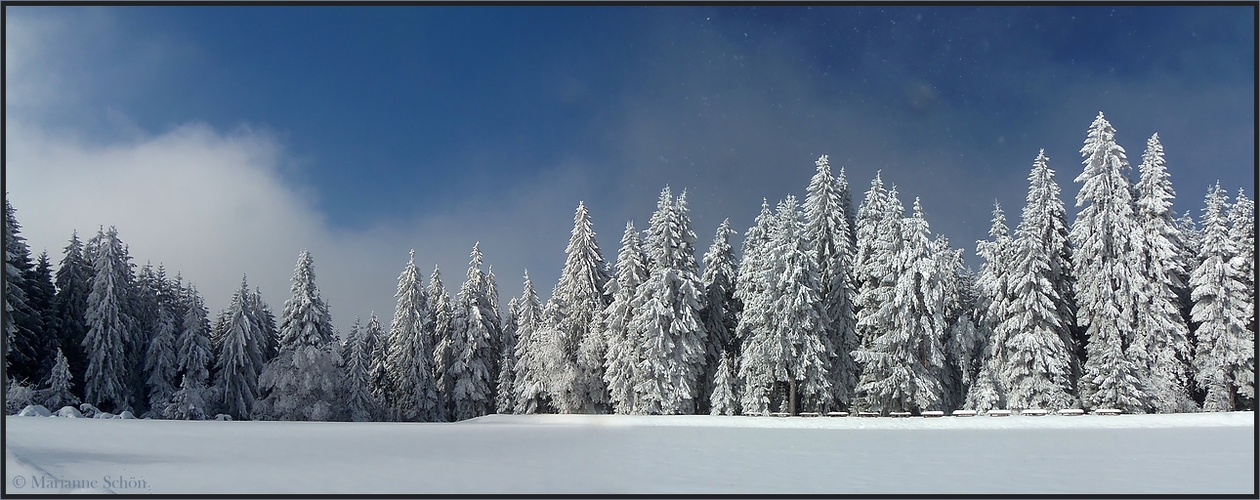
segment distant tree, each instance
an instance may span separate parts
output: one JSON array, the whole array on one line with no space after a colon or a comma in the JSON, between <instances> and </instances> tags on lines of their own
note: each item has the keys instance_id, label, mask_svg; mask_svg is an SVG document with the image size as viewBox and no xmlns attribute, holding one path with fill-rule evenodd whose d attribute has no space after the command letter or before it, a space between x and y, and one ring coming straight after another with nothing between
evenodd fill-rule
<instances>
[{"instance_id":1,"label":"distant tree","mask_svg":"<svg viewBox=\"0 0 1260 500\"><path fill-rule=\"evenodd\" d=\"M389 410L393 403L392 383L389 377L388 362L388 352L389 340L383 330L379 320L373 311L370 316L367 324L362 332L364 339L364 349L369 352L368 384L372 399L381 411L380 418L388 420L395 419ZM431 363L432 359L431 354L427 354Z\"/></svg>"},{"instance_id":2,"label":"distant tree","mask_svg":"<svg viewBox=\"0 0 1260 500\"><path fill-rule=\"evenodd\" d=\"M1217 183L1208 193L1202 218L1203 236L1200 252L1200 264L1191 275L1190 282L1194 304L1191 318L1199 324L1194 333L1196 339L1194 365L1196 382L1206 393L1203 411L1233 411L1239 407L1239 398L1254 398L1254 334L1246 330L1251 307L1245 302L1248 292L1238 268L1229 263L1238 252L1235 241L1230 238L1226 212L1226 195Z\"/></svg>"},{"instance_id":3,"label":"distant tree","mask_svg":"<svg viewBox=\"0 0 1260 500\"><path fill-rule=\"evenodd\" d=\"M281 420L343 420L346 416L340 405L343 400L344 388L340 357L334 349L334 334L328 309L316 286L313 260L309 252L303 250L299 257L292 281L291 298L286 301L279 330L279 351L277 357L266 365L258 381L260 394L264 396L254 404L254 418Z\"/></svg>"},{"instance_id":4,"label":"distant tree","mask_svg":"<svg viewBox=\"0 0 1260 500\"><path fill-rule=\"evenodd\" d=\"M732 373L723 373L718 365L725 356L734 357L738 352L738 346L735 341L734 333L742 306L734 296L737 264L729 238L734 233L727 219L720 224L710 247L703 257L704 271L701 277L701 283L704 289L706 306L702 313L703 324L707 334L705 371L700 381L700 398L697 409L700 414L711 413L711 395L717 390L715 385L720 377L730 377ZM725 370L730 371L731 366L727 366ZM734 387L728 386L728 391Z\"/></svg>"},{"instance_id":5,"label":"distant tree","mask_svg":"<svg viewBox=\"0 0 1260 500\"><path fill-rule=\"evenodd\" d=\"M1082 207L1071 229L1071 236L1076 245L1074 269L1077 278L1078 322L1085 328L1089 340L1081 384L1082 404L1092 408L1115 408L1128 412L1144 412L1150 399L1141 379L1146 356L1136 323L1142 298L1140 261L1137 257L1141 232L1134 213L1133 189L1127 174L1129 168L1124 151L1115 141L1115 130L1100 113L1091 125L1082 152L1085 168L1075 181L1083 184L1077 196L1077 206Z\"/></svg>"}]
</instances>

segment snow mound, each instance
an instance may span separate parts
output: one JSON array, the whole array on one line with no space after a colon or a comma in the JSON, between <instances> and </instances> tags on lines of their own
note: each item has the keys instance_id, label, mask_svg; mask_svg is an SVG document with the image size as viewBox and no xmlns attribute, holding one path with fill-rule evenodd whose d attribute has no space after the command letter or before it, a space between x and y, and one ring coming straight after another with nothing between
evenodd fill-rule
<instances>
[{"instance_id":1,"label":"snow mound","mask_svg":"<svg viewBox=\"0 0 1260 500\"><path fill-rule=\"evenodd\" d=\"M99 419L114 419L115 415L109 412L100 412L95 414L92 418Z\"/></svg>"},{"instance_id":2,"label":"snow mound","mask_svg":"<svg viewBox=\"0 0 1260 500\"><path fill-rule=\"evenodd\" d=\"M77 409L72 406L65 406L56 412L56 416L60 417L73 418L84 418L84 415Z\"/></svg>"},{"instance_id":3,"label":"snow mound","mask_svg":"<svg viewBox=\"0 0 1260 500\"><path fill-rule=\"evenodd\" d=\"M114 419L136 419L135 415L129 410L125 410L120 414L115 416Z\"/></svg>"},{"instance_id":4,"label":"snow mound","mask_svg":"<svg viewBox=\"0 0 1260 500\"><path fill-rule=\"evenodd\" d=\"M842 429L1096 429L1254 426L1254 412L1219 412L1145 415L1085 415L1070 417L1050 414L1042 416L1009 415L1005 418L919 417L851 417L814 418L794 417L764 418L741 416L680 415L607 415L551 414L515 415L494 414L458 422L462 425L550 425L635 427L646 426L684 427Z\"/></svg>"},{"instance_id":5,"label":"snow mound","mask_svg":"<svg viewBox=\"0 0 1260 500\"><path fill-rule=\"evenodd\" d=\"M51 416L51 412L41 405L28 405L17 415L25 417L32 416L46 417Z\"/></svg>"}]
</instances>

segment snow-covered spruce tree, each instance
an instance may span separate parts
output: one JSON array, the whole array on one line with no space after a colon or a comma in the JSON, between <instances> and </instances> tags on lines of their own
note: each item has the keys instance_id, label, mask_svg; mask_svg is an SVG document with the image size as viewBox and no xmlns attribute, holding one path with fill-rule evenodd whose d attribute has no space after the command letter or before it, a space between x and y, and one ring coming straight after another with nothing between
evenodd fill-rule
<instances>
[{"instance_id":1,"label":"snow-covered spruce tree","mask_svg":"<svg viewBox=\"0 0 1260 500\"><path fill-rule=\"evenodd\" d=\"M1075 276L1072 268L1073 254L1072 243L1069 237L1070 230L1066 222L1066 212L1060 196L1060 189L1054 177L1054 171L1047 166L1048 159L1041 149L1029 175L1030 189L1023 217L1031 222L1020 221L1026 225L1025 232L1037 236L1049 258L1049 278L1057 297L1055 301L1058 320L1066 326L1064 344L1069 348L1072 373L1070 394L1076 394L1076 382L1080 376L1085 346L1084 330L1076 326Z\"/></svg>"},{"instance_id":2,"label":"snow-covered spruce tree","mask_svg":"<svg viewBox=\"0 0 1260 500\"><path fill-rule=\"evenodd\" d=\"M894 277L890 275L892 260L899 250L901 241L900 226L904 208L892 202L895 197L895 186L891 192L885 189L878 171L857 213L855 228L857 244L854 259L854 283L857 289L855 301L855 314L859 346L865 346L886 327L882 324L887 319L879 315L879 309L890 292Z\"/></svg>"},{"instance_id":3,"label":"snow-covered spruce tree","mask_svg":"<svg viewBox=\"0 0 1260 500\"><path fill-rule=\"evenodd\" d=\"M453 393L454 381L449 375L452 364L452 346L453 336L452 323L455 306L441 279L440 269L435 265L431 278L428 293L433 320L433 330L431 342L433 349L433 373L439 399L439 420L445 421L450 420L453 413Z\"/></svg>"},{"instance_id":4,"label":"snow-covered spruce tree","mask_svg":"<svg viewBox=\"0 0 1260 500\"><path fill-rule=\"evenodd\" d=\"M373 400L381 411L379 417L386 420L394 418L387 409L392 408L392 383L389 377L388 364L388 337L384 332L379 320L373 311L362 333L365 340L365 350L369 345L368 385Z\"/></svg>"},{"instance_id":5,"label":"snow-covered spruce tree","mask_svg":"<svg viewBox=\"0 0 1260 500\"><path fill-rule=\"evenodd\" d=\"M730 377L729 373L724 375L719 372L719 362L729 353L733 358L738 352L738 346L735 342L734 333L742 306L734 296L737 269L733 249L729 242L730 235L735 234L727 219L720 224L710 247L703 257L704 271L701 277L701 283L704 289L706 306L702 313L703 324L707 334L705 371L700 381L700 397L697 407L698 413L711 414L711 396L716 389L715 384L719 376Z\"/></svg>"},{"instance_id":6,"label":"snow-covered spruce tree","mask_svg":"<svg viewBox=\"0 0 1260 500\"><path fill-rule=\"evenodd\" d=\"M1189 362L1192 356L1189 332L1179 308L1179 291L1186 286L1187 272L1182 266L1183 241L1171 208L1175 195L1166 170L1163 149L1156 133L1148 141L1140 168L1141 178L1137 185L1136 215L1142 231L1140 252L1143 291L1138 296L1142 301L1138 306L1137 331L1144 332L1145 343L1142 347L1148 354L1145 376L1152 411L1165 413L1198 411L1188 391L1191 381Z\"/></svg>"},{"instance_id":7,"label":"snow-covered spruce tree","mask_svg":"<svg viewBox=\"0 0 1260 500\"><path fill-rule=\"evenodd\" d=\"M370 389L368 382L369 366L371 353L365 339L368 335L361 325L361 321L357 316L345 340L344 367L345 373L346 393L345 406L351 420L358 422L374 421L378 412L378 408Z\"/></svg>"},{"instance_id":8,"label":"snow-covered spruce tree","mask_svg":"<svg viewBox=\"0 0 1260 500\"><path fill-rule=\"evenodd\" d=\"M228 310L227 330L222 342L215 368L215 387L221 398L221 410L236 420L249 419L259 395L259 367L262 363L261 345L257 343L256 325L251 321L246 310L250 292L244 277L241 286L233 295Z\"/></svg>"},{"instance_id":9,"label":"snow-covered spruce tree","mask_svg":"<svg viewBox=\"0 0 1260 500\"><path fill-rule=\"evenodd\" d=\"M414 265L414 249L410 254L409 261L400 275L396 295L397 301L393 321L390 327L386 366L392 389L390 400L393 404L394 418L401 421L415 421L428 422L440 420L440 406L436 384L433 378L432 355L433 350L429 342L432 337L432 315L420 273Z\"/></svg>"},{"instance_id":10,"label":"snow-covered spruce tree","mask_svg":"<svg viewBox=\"0 0 1260 500\"><path fill-rule=\"evenodd\" d=\"M975 281L976 301L976 316L981 356L977 361L978 371L968 390L963 407L979 411L1006 408L1006 401L999 378L1005 355L1006 339L998 337L999 332L997 327L1006 316L1010 301L1009 296L1008 278L1014 243L1010 237L1005 215L999 204L995 202L991 227L989 233L991 240L977 240L977 253L984 261Z\"/></svg>"},{"instance_id":11,"label":"snow-covered spruce tree","mask_svg":"<svg viewBox=\"0 0 1260 500\"><path fill-rule=\"evenodd\" d=\"M491 338L497 334L484 306L486 302L485 277L481 270L482 260L479 244L475 244L470 256L470 262L466 280L458 293L451 322L452 339L451 346L451 363L447 376L453 381L452 399L454 410L452 420L464 420L490 414L494 405L492 390L492 374L494 353L491 346Z\"/></svg>"},{"instance_id":12,"label":"snow-covered spruce tree","mask_svg":"<svg viewBox=\"0 0 1260 500\"><path fill-rule=\"evenodd\" d=\"M604 287L608 280L607 269L596 239L589 213L584 204L580 202L575 214L571 237L565 250L566 256L565 266L548 305L555 313L555 335L559 344L553 353L559 358L548 361L560 372L557 386L549 389L560 413L606 413L608 404L605 383L603 378L606 343L598 330L596 322L600 313L606 306Z\"/></svg>"},{"instance_id":13,"label":"snow-covered spruce tree","mask_svg":"<svg viewBox=\"0 0 1260 500\"><path fill-rule=\"evenodd\" d=\"M513 384L516 372L515 346L519 320L519 307L517 298L511 298L508 305L508 317L503 325L503 335L500 352L499 370L496 382L495 401L496 413L503 414L513 413L515 392Z\"/></svg>"},{"instance_id":14,"label":"snow-covered spruce tree","mask_svg":"<svg viewBox=\"0 0 1260 500\"><path fill-rule=\"evenodd\" d=\"M787 396L788 406L779 410L796 414L803 408L813 411L824 411L834 399L829 370L826 317L818 290L822 288L810 242L803 233L803 222L794 197L789 195L778 207L775 224L767 250L774 260L769 275L772 280L771 325L771 343L777 342L784 347L785 358L763 360L771 367Z\"/></svg>"},{"instance_id":15,"label":"snow-covered spruce tree","mask_svg":"<svg viewBox=\"0 0 1260 500\"><path fill-rule=\"evenodd\" d=\"M836 182L841 208L846 225L849 229L849 248L854 255L849 256L851 260L850 265L852 265L852 260L855 256L856 252L856 214L852 202L852 196L845 172L843 166L836 178Z\"/></svg>"},{"instance_id":16,"label":"snow-covered spruce tree","mask_svg":"<svg viewBox=\"0 0 1260 500\"><path fill-rule=\"evenodd\" d=\"M1074 269L1077 279L1078 323L1085 328L1088 341L1080 388L1082 404L1089 408L1114 408L1133 413L1143 413L1148 406L1149 396L1141 379L1147 356L1141 349L1144 345L1136 328L1141 300L1140 228L1134 212L1133 189L1127 173L1129 166L1123 149L1115 141L1115 130L1100 113L1091 125L1081 152L1085 169L1074 181L1082 183L1075 205L1082 207L1071 229L1071 238L1075 242Z\"/></svg>"},{"instance_id":17,"label":"snow-covered spruce tree","mask_svg":"<svg viewBox=\"0 0 1260 500\"><path fill-rule=\"evenodd\" d=\"M983 361L984 337L977 321L975 276L963 264L963 249L950 249L947 241L941 236L935 242L939 246L934 252L938 257L938 267L943 274L945 295L945 316L948 326L945 344L947 364L950 368L950 394L948 408L964 408L966 398L978 375Z\"/></svg>"},{"instance_id":18,"label":"snow-covered spruce tree","mask_svg":"<svg viewBox=\"0 0 1260 500\"><path fill-rule=\"evenodd\" d=\"M779 359L784 349L781 343L770 342L773 325L771 315L773 299L773 288L771 281L775 256L771 253L770 240L774 227L775 218L763 197L762 209L745 235L739 272L736 280L735 297L743 303L743 310L736 325L735 336L740 346L737 371L740 405L744 412L766 413L770 411L772 391L777 379L776 374L763 361L767 359ZM756 345L751 343L753 338L762 339Z\"/></svg>"},{"instance_id":19,"label":"snow-covered spruce tree","mask_svg":"<svg viewBox=\"0 0 1260 500\"><path fill-rule=\"evenodd\" d=\"M259 346L259 351L264 364L274 358L278 352L279 344L278 331L275 318L266 303L262 298L260 290L257 288L248 295L248 299L245 303L247 315L255 326L255 341ZM259 365L260 369L264 365Z\"/></svg>"},{"instance_id":20,"label":"snow-covered spruce tree","mask_svg":"<svg viewBox=\"0 0 1260 500\"><path fill-rule=\"evenodd\" d=\"M838 179L832 176L827 155L823 155L816 162L817 171L808 186L804 209L806 223L803 236L818 273L819 296L825 332L824 339L830 361L830 382L835 397L826 407L847 407L851 404L853 391L859 371L850 354L857 346L856 323L852 303L854 295L850 287L853 256L851 228L845 216L851 216L851 207L847 211Z\"/></svg>"},{"instance_id":21,"label":"snow-covered spruce tree","mask_svg":"<svg viewBox=\"0 0 1260 500\"><path fill-rule=\"evenodd\" d=\"M1244 281L1249 297L1247 303L1254 308L1256 295L1255 269L1256 259L1255 253L1256 239L1256 209L1254 200L1247 197L1241 187L1228 213L1230 239L1235 243L1237 251L1230 264L1237 268ZM1248 329L1255 333L1255 317L1251 316Z\"/></svg>"},{"instance_id":22,"label":"snow-covered spruce tree","mask_svg":"<svg viewBox=\"0 0 1260 500\"><path fill-rule=\"evenodd\" d=\"M1191 319L1191 311L1193 302L1190 298L1191 288L1188 284L1189 274L1199 266L1198 255L1203 234L1196 224L1191 210L1187 210L1177 221L1177 228L1182 237L1183 244L1180 259L1183 269L1187 272L1186 281L1187 285L1179 290L1179 308L1183 319L1189 330L1193 332L1196 326Z\"/></svg>"},{"instance_id":23,"label":"snow-covered spruce tree","mask_svg":"<svg viewBox=\"0 0 1260 500\"><path fill-rule=\"evenodd\" d=\"M310 253L304 250L300 254L292 280L291 297L285 304L280 327L279 351L277 357L267 364L258 380L258 385L262 398L255 402L254 418L281 420L342 420L346 417L340 405L344 391L344 382L340 368L341 361L334 347L334 334L328 309L316 286L313 262Z\"/></svg>"},{"instance_id":24,"label":"snow-covered spruce tree","mask_svg":"<svg viewBox=\"0 0 1260 500\"><path fill-rule=\"evenodd\" d=\"M946 360L940 375L944 392L942 403L943 409L954 409L962 406L969 385L975 375L967 371L973 367L975 357L973 353L980 341L974 321L974 285L963 266L963 250L951 248L948 239L941 234L930 242L930 252L934 260L934 265L939 277L942 296L942 316L945 327L942 343Z\"/></svg>"},{"instance_id":25,"label":"snow-covered spruce tree","mask_svg":"<svg viewBox=\"0 0 1260 500\"><path fill-rule=\"evenodd\" d=\"M1225 213L1227 196L1217 183L1208 193L1202 219L1203 237L1200 249L1200 264L1190 276L1193 302L1192 319L1197 322L1194 365L1196 383L1206 392L1203 411L1233 411L1238 408L1240 398L1254 398L1254 335L1246 329L1250 307L1246 302L1248 294L1244 280L1236 266L1230 265L1230 261L1238 252L1235 241L1230 239L1227 217Z\"/></svg>"},{"instance_id":26,"label":"snow-covered spruce tree","mask_svg":"<svg viewBox=\"0 0 1260 500\"><path fill-rule=\"evenodd\" d=\"M112 226L107 233L102 231L99 245L94 257L94 275L89 296L86 317L89 330L82 344L88 355L88 365L85 375L85 400L104 410L120 410L128 406L129 396L127 383L126 349L128 320L123 305L129 274L121 242L117 237L117 230Z\"/></svg>"},{"instance_id":27,"label":"snow-covered spruce tree","mask_svg":"<svg viewBox=\"0 0 1260 500\"><path fill-rule=\"evenodd\" d=\"M55 411L65 406L77 406L80 402L78 397L72 393L72 376L67 359L59 348L56 353L55 362L51 370L42 393L41 402L48 409Z\"/></svg>"},{"instance_id":28,"label":"snow-covered spruce tree","mask_svg":"<svg viewBox=\"0 0 1260 500\"><path fill-rule=\"evenodd\" d=\"M207 318L208 313L201 298L194 288L190 288L183 299L186 306L178 339L178 376L181 381L179 388L172 397L171 404L163 409L163 417L170 419L192 420L205 418L212 400L208 385L210 381L209 367L212 355L208 334L209 326Z\"/></svg>"},{"instance_id":29,"label":"snow-covered spruce tree","mask_svg":"<svg viewBox=\"0 0 1260 500\"><path fill-rule=\"evenodd\" d=\"M5 308L4 319L6 331L6 372L10 379L19 380L33 384L42 378L40 374L44 369L46 344L41 317L32 305L27 278L31 275L33 267L29 248L20 234L20 225L16 218L14 209L6 197L6 214L4 230L5 248Z\"/></svg>"},{"instance_id":30,"label":"snow-covered spruce tree","mask_svg":"<svg viewBox=\"0 0 1260 500\"><path fill-rule=\"evenodd\" d=\"M514 351L516 362L516 371L513 383L513 412L519 414L548 413L547 389L548 375L545 371L545 353L541 352L542 316L542 307L541 302L526 271L524 277L523 291L518 305L516 343Z\"/></svg>"},{"instance_id":31,"label":"snow-covered spruce tree","mask_svg":"<svg viewBox=\"0 0 1260 500\"><path fill-rule=\"evenodd\" d=\"M48 377L50 364L54 359L56 350L60 347L60 321L56 315L54 305L56 290L53 283L51 266L46 250L37 256L34 267L24 278L27 304L36 316L36 321L39 326L40 336L37 344L38 348L37 357L40 361L41 365L35 374L43 379Z\"/></svg>"},{"instance_id":32,"label":"snow-covered spruce tree","mask_svg":"<svg viewBox=\"0 0 1260 500\"><path fill-rule=\"evenodd\" d=\"M619 414L635 414L635 394L634 383L641 358L639 342L629 333L629 325L633 318L633 301L639 287L648 277L647 264L639 236L632 222L627 222L615 266L615 279L610 280L605 290L613 299L601 316L601 329L608 346L605 358L606 366L604 378L609 390L611 410Z\"/></svg>"},{"instance_id":33,"label":"snow-covered spruce tree","mask_svg":"<svg viewBox=\"0 0 1260 500\"><path fill-rule=\"evenodd\" d=\"M145 369L148 374L149 402L150 413L156 416L161 416L177 390L176 383L179 366L175 319L172 314L165 305L160 305L157 330L147 349L146 364Z\"/></svg>"},{"instance_id":34,"label":"snow-covered spruce tree","mask_svg":"<svg viewBox=\"0 0 1260 500\"><path fill-rule=\"evenodd\" d=\"M60 328L59 339L62 350L68 361L74 386L73 391L75 395L82 395L83 379L87 364L86 354L81 344L88 330L85 320L93 271L91 263L86 260L83 254L83 245L75 232L63 252L63 257L59 264L55 282L57 290L54 301L54 312L57 317Z\"/></svg>"},{"instance_id":35,"label":"snow-covered spruce tree","mask_svg":"<svg viewBox=\"0 0 1260 500\"><path fill-rule=\"evenodd\" d=\"M717 365L712 385L713 389L709 396L710 402L710 415L736 415L740 413L738 393L738 381L736 377L734 356L728 352L723 352Z\"/></svg>"},{"instance_id":36,"label":"snow-covered spruce tree","mask_svg":"<svg viewBox=\"0 0 1260 500\"><path fill-rule=\"evenodd\" d=\"M694 414L698 380L703 371L705 334L699 313L704 306L700 282L696 272L695 235L691 228L685 192L673 201L668 186L661 193L657 212L651 217L646 244L650 271L648 279L638 289L632 307L635 312L629 327L630 336L639 341L642 359L634 386L637 394L636 412L648 414Z\"/></svg>"},{"instance_id":37,"label":"snow-covered spruce tree","mask_svg":"<svg viewBox=\"0 0 1260 500\"><path fill-rule=\"evenodd\" d=\"M892 284L881 283L881 290L888 289L877 314L887 318L868 346L856 352L855 357L864 367L858 392L862 395L864 406L876 412L943 410L944 389L940 379L944 372L945 362L943 342L945 330L942 278L930 248L928 224L916 197L913 216L900 221L900 244L890 267ZM901 209L893 188L889 193L889 204L896 209Z\"/></svg>"},{"instance_id":38,"label":"snow-covered spruce tree","mask_svg":"<svg viewBox=\"0 0 1260 500\"><path fill-rule=\"evenodd\" d=\"M994 338L1004 342L1001 350L993 350L1002 357L993 359L998 369L997 378L1009 409L1060 409L1075 406L1071 392L1071 355L1067 341L1070 337L1056 307L1057 294L1050 279L1050 254L1046 252L1035 225L1037 207L1030 202L1025 209L1012 251L1012 259L1006 276L1009 298L1004 317L996 326ZM1030 199L1035 197L1036 183L1030 189Z\"/></svg>"}]
</instances>

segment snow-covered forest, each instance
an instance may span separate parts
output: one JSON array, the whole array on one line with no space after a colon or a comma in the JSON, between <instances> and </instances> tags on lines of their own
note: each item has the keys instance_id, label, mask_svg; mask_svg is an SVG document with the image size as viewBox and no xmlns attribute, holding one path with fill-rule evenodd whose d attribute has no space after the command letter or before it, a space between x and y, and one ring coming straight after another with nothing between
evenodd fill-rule
<instances>
[{"instance_id":1,"label":"snow-covered forest","mask_svg":"<svg viewBox=\"0 0 1260 500\"><path fill-rule=\"evenodd\" d=\"M1148 139L1136 170L1100 112L1083 142L1074 204L1065 206L1060 182L1044 150L1031 157L1026 201L1016 222L994 205L990 237L974 246L984 265L974 271L963 265L963 251L930 229L931 209L897 191L894 171L879 172L861 194L821 156L803 199L765 200L737 250L729 239L737 232L724 220L703 253L690 220L687 193L663 189L644 231L628 221L612 261L598 245L593 215L578 201L562 272L545 302L527 272L519 294L502 303L498 276L475 245L461 283L448 289L437 267L426 275L412 255L399 274L394 313L388 326L367 310L344 335L335 331L308 251L298 256L289 297L277 315L244 276L227 309L212 314L194 285L161 265L135 265L116 228L102 228L85 240L73 233L55 268L46 252L34 257L24 242L15 208L6 199L4 328L7 412L35 403L53 410L69 405L160 419L210 419L222 414L237 420L457 421L494 413L747 414L851 411L920 413L933 410L1118 409L1130 414L1255 410L1255 204L1241 189L1233 197L1218 185L1209 188L1199 213L1173 213L1173 188L1158 134Z\"/></svg>"}]
</instances>

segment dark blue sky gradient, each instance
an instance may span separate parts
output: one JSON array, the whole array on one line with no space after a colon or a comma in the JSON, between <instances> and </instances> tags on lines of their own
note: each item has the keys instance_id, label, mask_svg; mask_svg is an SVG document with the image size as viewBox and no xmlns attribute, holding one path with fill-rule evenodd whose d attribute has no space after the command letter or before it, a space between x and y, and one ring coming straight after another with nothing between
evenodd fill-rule
<instances>
[{"instance_id":1,"label":"dark blue sky gradient","mask_svg":"<svg viewBox=\"0 0 1260 500\"><path fill-rule=\"evenodd\" d=\"M1160 132L1181 211L1200 208L1208 183L1218 180L1229 190L1253 186L1255 30L1251 6L925 7L726 7L303 7L108 7L125 34L109 45L81 48L101 62L82 70L100 83L87 99L95 106L122 110L144 129L157 134L195 119L225 131L242 124L273 130L296 162L284 172L292 183L312 189L332 226L349 229L490 204L518 186L551 175L576 177L574 192L556 192L564 211L539 208L538 220L557 220L536 232L544 248L513 261L551 283L559 269L574 205L586 199L608 259L614 258L624 220L633 219L643 228L662 185L688 189L702 252L723 217L743 234L766 196L772 204L787 194L802 196L818 154L830 154L834 167L846 166L856 205L877 170L898 187L907 209L919 195L934 231L946 234L974 266L975 239L986 237L992 201L1002 201L1013 228L1025 196L1025 177L1039 148L1046 148L1072 219L1084 132L1099 110L1106 113L1136 168L1147 137ZM140 58L153 43L178 62L140 72L112 71L108 60ZM74 106L46 115L48 121L107 135L106 122L84 115L92 106Z\"/></svg>"}]
</instances>

